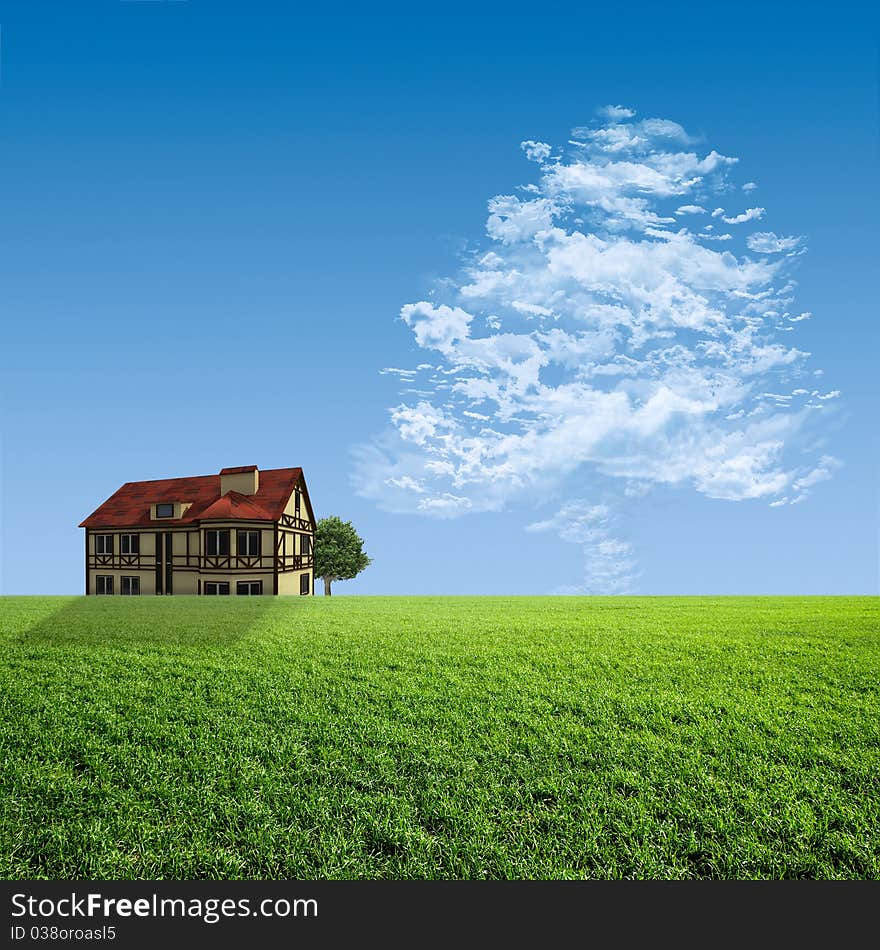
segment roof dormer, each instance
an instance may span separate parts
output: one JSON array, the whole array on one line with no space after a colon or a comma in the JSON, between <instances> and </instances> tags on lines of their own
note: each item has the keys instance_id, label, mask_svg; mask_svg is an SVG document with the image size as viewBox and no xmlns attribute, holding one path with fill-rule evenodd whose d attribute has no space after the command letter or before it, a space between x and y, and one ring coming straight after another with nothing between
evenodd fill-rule
<instances>
[{"instance_id":1,"label":"roof dormer","mask_svg":"<svg viewBox=\"0 0 880 950\"><path fill-rule=\"evenodd\" d=\"M193 502L157 502L150 506L150 521L176 520L180 519L191 506Z\"/></svg>"}]
</instances>

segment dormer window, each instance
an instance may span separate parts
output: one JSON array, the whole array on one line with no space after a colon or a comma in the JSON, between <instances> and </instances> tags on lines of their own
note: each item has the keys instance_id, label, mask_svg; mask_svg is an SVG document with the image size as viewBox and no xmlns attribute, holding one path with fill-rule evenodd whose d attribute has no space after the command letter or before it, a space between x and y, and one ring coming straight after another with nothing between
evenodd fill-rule
<instances>
[{"instance_id":1,"label":"dormer window","mask_svg":"<svg viewBox=\"0 0 880 950\"><path fill-rule=\"evenodd\" d=\"M174 514L174 503L161 503L156 505L156 518L173 518Z\"/></svg>"}]
</instances>

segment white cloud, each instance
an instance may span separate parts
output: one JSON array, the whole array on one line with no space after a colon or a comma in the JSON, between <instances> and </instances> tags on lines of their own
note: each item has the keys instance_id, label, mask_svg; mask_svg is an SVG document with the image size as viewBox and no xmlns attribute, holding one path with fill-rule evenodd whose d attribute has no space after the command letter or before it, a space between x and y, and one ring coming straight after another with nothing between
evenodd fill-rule
<instances>
[{"instance_id":1,"label":"white cloud","mask_svg":"<svg viewBox=\"0 0 880 950\"><path fill-rule=\"evenodd\" d=\"M402 476L398 478L390 478L385 481L388 485L408 491L414 492L418 494L424 494L426 490L421 482L409 476Z\"/></svg>"},{"instance_id":2,"label":"white cloud","mask_svg":"<svg viewBox=\"0 0 880 950\"><path fill-rule=\"evenodd\" d=\"M404 440L420 445L425 445L428 440L436 436L439 431L449 429L451 424L440 411L427 402L421 401L414 407L401 405L393 409L390 413L392 422L395 426Z\"/></svg>"},{"instance_id":3,"label":"white cloud","mask_svg":"<svg viewBox=\"0 0 880 950\"><path fill-rule=\"evenodd\" d=\"M744 192L750 192L754 190L758 187L756 183L752 181L744 183L741 187Z\"/></svg>"},{"instance_id":4,"label":"white cloud","mask_svg":"<svg viewBox=\"0 0 880 950\"><path fill-rule=\"evenodd\" d=\"M470 500L464 496L457 496L448 492L418 501L417 510L443 517L455 517L467 511L471 506Z\"/></svg>"},{"instance_id":5,"label":"white cloud","mask_svg":"<svg viewBox=\"0 0 880 950\"><path fill-rule=\"evenodd\" d=\"M723 216L723 221L728 224L738 224L759 219L765 214L765 209L761 207L748 208L744 213L731 217Z\"/></svg>"},{"instance_id":6,"label":"white cloud","mask_svg":"<svg viewBox=\"0 0 880 950\"><path fill-rule=\"evenodd\" d=\"M596 110L598 116L611 120L623 120L635 116L635 111L620 105L606 105Z\"/></svg>"},{"instance_id":7,"label":"white cloud","mask_svg":"<svg viewBox=\"0 0 880 950\"><path fill-rule=\"evenodd\" d=\"M674 213L678 216L688 214L702 214L707 213L706 209L698 205L689 204L680 206Z\"/></svg>"},{"instance_id":8,"label":"white cloud","mask_svg":"<svg viewBox=\"0 0 880 950\"><path fill-rule=\"evenodd\" d=\"M379 375L396 375L403 379L411 379L417 375L417 371L392 367L386 367L379 370Z\"/></svg>"},{"instance_id":9,"label":"white cloud","mask_svg":"<svg viewBox=\"0 0 880 950\"><path fill-rule=\"evenodd\" d=\"M749 249L758 253L780 253L790 251L797 247L802 239L796 236L784 237L779 236L772 232L756 232L745 239Z\"/></svg>"},{"instance_id":10,"label":"white cloud","mask_svg":"<svg viewBox=\"0 0 880 950\"><path fill-rule=\"evenodd\" d=\"M517 196L500 195L491 199L488 204L489 214L486 229L489 236L506 244L527 240L539 232L552 226L554 216L558 210L554 201L542 198L522 202Z\"/></svg>"},{"instance_id":11,"label":"white cloud","mask_svg":"<svg viewBox=\"0 0 880 950\"><path fill-rule=\"evenodd\" d=\"M696 488L710 497L734 501L776 494L786 487L790 477L776 465L782 446L782 442L770 441L751 444L738 433L727 437L716 447L707 452L696 478Z\"/></svg>"},{"instance_id":12,"label":"white cloud","mask_svg":"<svg viewBox=\"0 0 880 950\"><path fill-rule=\"evenodd\" d=\"M822 456L819 461L818 465L806 474L796 479L793 483L793 488L800 492L812 487L820 482L828 480L832 477L834 472L840 468L843 464L839 460L831 456Z\"/></svg>"},{"instance_id":13,"label":"white cloud","mask_svg":"<svg viewBox=\"0 0 880 950\"><path fill-rule=\"evenodd\" d=\"M534 162L541 163L549 158L551 151L551 146L545 143L531 140L527 140L520 143L521 149L525 152L527 159Z\"/></svg>"},{"instance_id":14,"label":"white cloud","mask_svg":"<svg viewBox=\"0 0 880 950\"><path fill-rule=\"evenodd\" d=\"M574 130L571 145L557 153L546 143L524 140L526 155L538 163L532 183L490 199L484 244L464 259L459 272L437 283L434 303L422 300L400 309L417 347L432 353L418 391L403 393L389 412L390 429L358 450L354 481L358 492L389 510L447 518L526 505L551 497L561 498L554 516L532 521L531 530L547 530L584 548L585 580L577 589L625 590L635 577L634 552L611 528L612 513L583 499L594 488L619 507L655 486L688 486L705 496L735 502L758 498L777 507L803 502L813 484L835 471L825 456L810 468L800 447L838 393L797 387L811 355L779 340L809 316L808 310L793 316L795 239L761 231L743 239L681 227L681 215L706 213L714 195L730 191L725 176L737 160L697 146L681 126L663 119L635 120L632 111L615 106L603 122ZM722 220L741 224L765 213L761 207ZM415 371L386 368L406 383ZM756 259L736 250L745 247L764 256Z\"/></svg>"},{"instance_id":15,"label":"white cloud","mask_svg":"<svg viewBox=\"0 0 880 950\"><path fill-rule=\"evenodd\" d=\"M551 530L558 531L563 540L579 543L587 543L595 537L596 525L604 525L610 517L611 511L607 505L594 505L584 501L578 500L566 504L549 519L529 524L526 528L527 531L540 532Z\"/></svg>"},{"instance_id":16,"label":"white cloud","mask_svg":"<svg viewBox=\"0 0 880 950\"><path fill-rule=\"evenodd\" d=\"M401 317L414 331L418 345L425 348L434 348L447 355L451 352L454 343L469 336L469 329L473 316L460 308L441 305L436 307L425 300L417 303L404 305L401 310Z\"/></svg>"},{"instance_id":17,"label":"white cloud","mask_svg":"<svg viewBox=\"0 0 880 950\"><path fill-rule=\"evenodd\" d=\"M510 306L519 313L534 316L552 316L552 311L550 308L520 300L512 300Z\"/></svg>"},{"instance_id":18,"label":"white cloud","mask_svg":"<svg viewBox=\"0 0 880 950\"><path fill-rule=\"evenodd\" d=\"M624 594L630 592L635 578L635 562L631 544L611 535L612 512L607 505L595 505L582 500L567 503L548 519L530 524L525 529L531 532L554 531L562 540L582 546L584 560L583 579L581 583L557 587L549 593L564 594Z\"/></svg>"}]
</instances>

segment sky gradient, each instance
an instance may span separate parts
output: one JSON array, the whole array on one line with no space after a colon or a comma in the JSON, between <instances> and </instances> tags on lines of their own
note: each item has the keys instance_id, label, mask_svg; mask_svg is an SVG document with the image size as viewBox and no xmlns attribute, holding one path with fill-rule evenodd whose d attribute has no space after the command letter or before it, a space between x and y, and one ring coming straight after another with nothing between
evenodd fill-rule
<instances>
[{"instance_id":1,"label":"sky gradient","mask_svg":"<svg viewBox=\"0 0 880 950\"><path fill-rule=\"evenodd\" d=\"M124 481L212 473L228 465L303 466L318 517L335 514L355 522L375 563L338 594L531 594L600 590L603 569L626 562L605 588L649 594L878 593L876 217L878 140L876 24L809 6L743 7L734 22L697 20L686 7L646 8L623 25L611 14L550 5L541 17L454 14L303 17L275 4L111 3L2 5L1 274L5 356L2 395L2 593L79 593L82 586L82 519ZM709 317L682 329L682 290L709 299L699 279L683 278L651 340L634 348L620 321L604 328L611 341L601 353L571 346L600 330L594 316L575 312L572 286L633 306L632 275L571 274L560 290L564 313L518 312L512 302L553 310L534 299L495 297L466 309L461 292L481 257L534 254L536 230L507 231L512 209L537 200L556 203L538 225L636 249L675 244L664 232L680 232L672 270L693 247L735 255L736 269L779 261L779 280L715 287L708 309L738 320L733 294L793 284L770 338L752 342L807 354L771 369L727 404L673 413L636 446L585 449L595 434L582 398L558 411L582 422L566 465L545 465L544 424L525 429L537 447L504 455L509 468L470 479L436 467L430 487L422 471L366 465L364 451L400 428L400 406L440 405L447 393L406 394L411 377L385 371L429 364L461 383L462 342L516 333L521 347L554 329L568 333L567 363L543 366L537 383L568 395L587 383L584 369L635 358L641 367L625 379L600 371L589 385L639 411L659 387L698 404L705 395L644 370L647 353L685 345L706 380L706 342L730 346L732 324ZM749 488L705 490L719 475L681 447L740 432L765 391L765 414L787 418ZM456 404L453 424L513 434L499 401ZM402 502L387 480L406 475L432 495L468 499L451 511ZM729 160L676 169L650 188L631 177L663 155L694 155L700 164L712 153ZM578 189L570 176L626 163L614 193ZM671 123L639 145L620 143L620 132L652 118ZM790 424L794 401L830 395L807 428ZM619 473L623 457L656 474L672 459L689 461L678 476ZM450 337L435 320L441 305L474 318ZM443 462L437 446L409 442L419 464ZM533 380L515 399L546 399ZM788 477L765 492L759 474ZM620 198L648 201L621 214ZM533 480L520 492L506 490L520 476ZM649 211L670 223L632 219ZM729 243L695 236L730 233Z\"/></svg>"}]
</instances>

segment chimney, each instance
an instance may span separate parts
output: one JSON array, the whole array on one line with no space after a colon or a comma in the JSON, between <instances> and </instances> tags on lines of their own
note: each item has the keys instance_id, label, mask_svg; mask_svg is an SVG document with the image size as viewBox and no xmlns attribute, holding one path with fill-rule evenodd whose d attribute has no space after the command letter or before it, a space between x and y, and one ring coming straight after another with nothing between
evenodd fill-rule
<instances>
[{"instance_id":1,"label":"chimney","mask_svg":"<svg viewBox=\"0 0 880 950\"><path fill-rule=\"evenodd\" d=\"M225 468L220 471L220 492L221 496L233 491L246 495L252 495L257 493L259 488L259 472L256 465L231 468Z\"/></svg>"}]
</instances>

